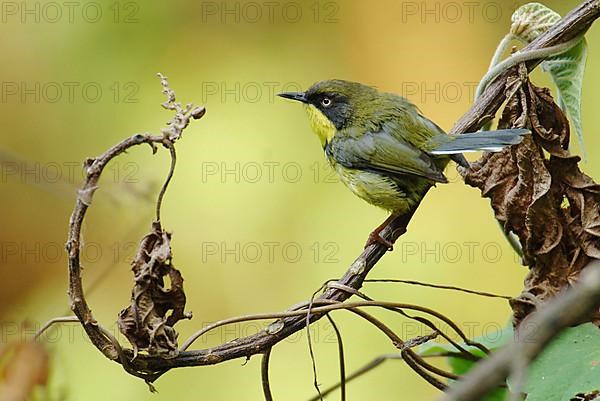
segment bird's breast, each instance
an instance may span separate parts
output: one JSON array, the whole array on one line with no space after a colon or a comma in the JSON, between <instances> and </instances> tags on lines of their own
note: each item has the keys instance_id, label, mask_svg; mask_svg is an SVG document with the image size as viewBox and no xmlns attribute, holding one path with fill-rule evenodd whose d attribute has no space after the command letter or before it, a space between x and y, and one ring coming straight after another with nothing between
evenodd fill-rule
<instances>
[{"instance_id":1,"label":"bird's breast","mask_svg":"<svg viewBox=\"0 0 600 401\"><path fill-rule=\"evenodd\" d=\"M356 195L367 202L384 209L393 212L406 212L420 201L431 184L424 180L412 176L396 177L391 177L387 175L376 172L365 170L347 168L330 158L330 163L343 183Z\"/></svg>"}]
</instances>

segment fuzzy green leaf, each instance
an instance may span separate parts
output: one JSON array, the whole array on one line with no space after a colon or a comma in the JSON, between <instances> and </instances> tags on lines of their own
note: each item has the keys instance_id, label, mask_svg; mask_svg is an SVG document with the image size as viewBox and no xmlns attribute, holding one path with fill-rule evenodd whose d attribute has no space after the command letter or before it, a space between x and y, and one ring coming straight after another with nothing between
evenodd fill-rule
<instances>
[{"instance_id":1,"label":"fuzzy green leaf","mask_svg":"<svg viewBox=\"0 0 600 401\"><path fill-rule=\"evenodd\" d=\"M588 323L564 331L548 345L541 355L529 366L526 385L524 391L528 394L527 401L569 401L578 393L586 393L600 389L600 331L594 324ZM509 388L512 380L508 380Z\"/></svg>"},{"instance_id":2,"label":"fuzzy green leaf","mask_svg":"<svg viewBox=\"0 0 600 401\"><path fill-rule=\"evenodd\" d=\"M492 351L500 347L513 339L514 335L512 325L500 330L474 339L474 341L483 345ZM450 344L444 344L432 342L424 343L420 348L420 355L425 356L429 356L449 352L457 352L456 348ZM469 371L477 362L457 357L452 356L447 358L448 363L451 368L453 373L459 375L463 375ZM493 391L483 398L482 401L501 401L505 400L508 393L506 389L501 388ZM460 343L469 353L480 358L485 357L485 353L476 347Z\"/></svg>"},{"instance_id":3,"label":"fuzzy green leaf","mask_svg":"<svg viewBox=\"0 0 600 401\"><path fill-rule=\"evenodd\" d=\"M583 37L580 42L565 53L549 58L542 63L542 69L550 74L557 89L558 104L571 120L584 158L585 154L581 114L581 99L585 66L587 55L587 44ZM512 16L511 33L517 38L526 43L531 42L558 22L561 18L559 14L547 7L539 3L528 3L515 11Z\"/></svg>"},{"instance_id":4,"label":"fuzzy green leaf","mask_svg":"<svg viewBox=\"0 0 600 401\"><path fill-rule=\"evenodd\" d=\"M566 113L570 119L574 127L584 158L585 158L585 152L581 119L581 100L585 67L587 56L587 43L584 38L579 44L562 54L549 59L543 62L541 66L543 70L549 72L557 88L558 94L558 104Z\"/></svg>"}]
</instances>

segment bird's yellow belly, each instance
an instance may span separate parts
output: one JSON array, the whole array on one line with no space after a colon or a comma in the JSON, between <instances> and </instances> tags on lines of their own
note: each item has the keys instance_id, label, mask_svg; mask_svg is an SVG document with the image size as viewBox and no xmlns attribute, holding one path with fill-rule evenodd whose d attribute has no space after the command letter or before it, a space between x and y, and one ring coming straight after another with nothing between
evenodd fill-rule
<instances>
[{"instance_id":1,"label":"bird's yellow belly","mask_svg":"<svg viewBox=\"0 0 600 401\"><path fill-rule=\"evenodd\" d=\"M391 212L395 212L402 213L406 212L418 203L426 191L422 191L422 189L428 188L431 184L416 182L407 177L406 188L397 180L393 180L386 176L373 172L355 169L350 169L334 162L329 161L341 180L351 191L359 197L368 202ZM411 185L417 186L409 190Z\"/></svg>"}]
</instances>

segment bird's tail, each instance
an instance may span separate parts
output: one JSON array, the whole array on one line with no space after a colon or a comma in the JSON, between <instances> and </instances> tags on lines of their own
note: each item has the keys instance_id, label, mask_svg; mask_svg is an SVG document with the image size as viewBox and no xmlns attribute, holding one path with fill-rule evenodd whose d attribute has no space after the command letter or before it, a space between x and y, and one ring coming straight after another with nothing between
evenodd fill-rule
<instances>
[{"instance_id":1,"label":"bird's tail","mask_svg":"<svg viewBox=\"0 0 600 401\"><path fill-rule=\"evenodd\" d=\"M525 135L532 133L527 129L503 129L505 130L487 131L483 131L475 133L470 133L458 135L439 135L432 138L431 150L429 153L437 155L461 153L479 151L484 151L497 152L508 146L520 143Z\"/></svg>"},{"instance_id":2,"label":"bird's tail","mask_svg":"<svg viewBox=\"0 0 600 401\"><path fill-rule=\"evenodd\" d=\"M466 152L483 151L498 152L508 146L520 143L525 135L532 133L526 129L504 129L506 130L486 131L456 135L437 135L431 139L430 148L432 149L429 153L436 155L451 155L450 158L463 167L469 167L469 164L462 154Z\"/></svg>"}]
</instances>

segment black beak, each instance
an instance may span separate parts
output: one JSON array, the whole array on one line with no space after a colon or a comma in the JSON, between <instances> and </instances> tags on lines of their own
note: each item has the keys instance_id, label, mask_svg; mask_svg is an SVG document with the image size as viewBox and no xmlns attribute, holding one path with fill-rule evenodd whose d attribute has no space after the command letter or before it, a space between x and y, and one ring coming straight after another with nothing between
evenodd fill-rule
<instances>
[{"instance_id":1,"label":"black beak","mask_svg":"<svg viewBox=\"0 0 600 401\"><path fill-rule=\"evenodd\" d=\"M301 92L283 92L285 93L280 93L276 95L284 98L293 100L298 101L304 103L308 103L308 99L306 97L305 93Z\"/></svg>"}]
</instances>

